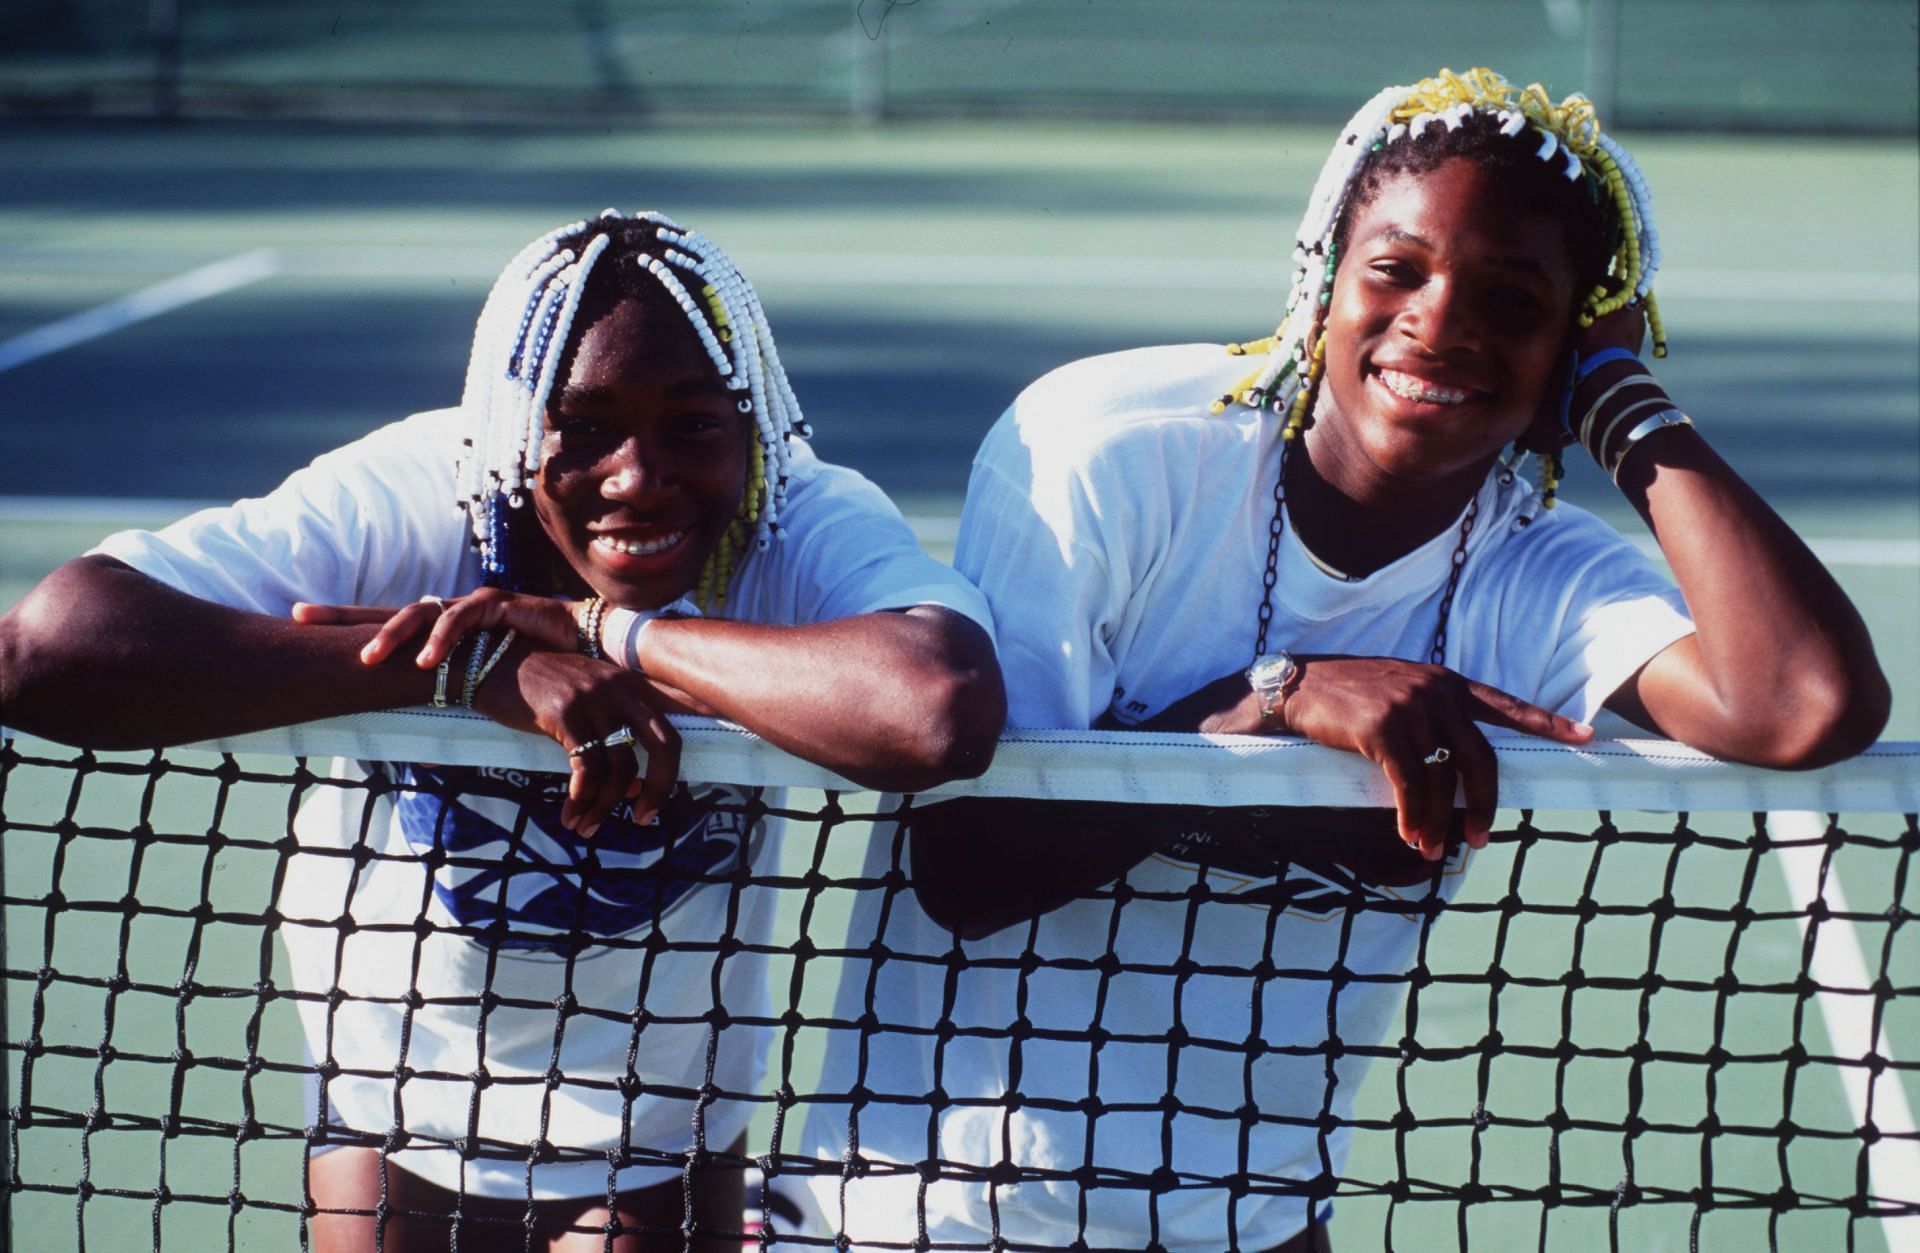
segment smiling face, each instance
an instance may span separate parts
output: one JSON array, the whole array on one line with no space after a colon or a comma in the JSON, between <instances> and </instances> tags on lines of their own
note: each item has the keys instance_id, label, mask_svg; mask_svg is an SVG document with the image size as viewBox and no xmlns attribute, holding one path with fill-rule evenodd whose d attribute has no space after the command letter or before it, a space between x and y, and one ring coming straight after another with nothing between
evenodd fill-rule
<instances>
[{"instance_id":1,"label":"smiling face","mask_svg":"<svg viewBox=\"0 0 1920 1253\"><path fill-rule=\"evenodd\" d=\"M556 550L591 589L620 607L657 609L688 593L741 505L753 440L752 418L738 410L736 394L727 391L691 325L662 295L661 300L624 298L593 317L564 368L548 412L542 464L532 497L540 522Z\"/></svg>"},{"instance_id":2,"label":"smiling face","mask_svg":"<svg viewBox=\"0 0 1920 1253\"><path fill-rule=\"evenodd\" d=\"M1348 223L1325 323L1325 362L1312 435L1318 465L1324 458L1343 491L1358 500L1459 479L1477 482L1494 456L1549 416L1572 333L1577 282L1563 223L1551 214L1517 207L1507 175L1470 160L1455 158L1426 173L1391 176Z\"/></svg>"}]
</instances>

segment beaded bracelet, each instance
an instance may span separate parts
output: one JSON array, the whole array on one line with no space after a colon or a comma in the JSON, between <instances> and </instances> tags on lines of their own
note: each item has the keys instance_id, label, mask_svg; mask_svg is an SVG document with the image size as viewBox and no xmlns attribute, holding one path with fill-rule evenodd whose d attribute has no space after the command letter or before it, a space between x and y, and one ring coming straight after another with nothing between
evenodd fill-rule
<instances>
[{"instance_id":1,"label":"beaded bracelet","mask_svg":"<svg viewBox=\"0 0 1920 1253\"><path fill-rule=\"evenodd\" d=\"M463 704L472 709L474 699L480 686L508 651L517 637L517 629L509 628L470 682L464 694Z\"/></svg>"},{"instance_id":2,"label":"beaded bracelet","mask_svg":"<svg viewBox=\"0 0 1920 1253\"><path fill-rule=\"evenodd\" d=\"M607 608L605 598L595 595L586 602L583 618L577 621L576 625L583 651L588 658L595 660L604 659L601 644L601 622Z\"/></svg>"},{"instance_id":3,"label":"beaded bracelet","mask_svg":"<svg viewBox=\"0 0 1920 1253\"><path fill-rule=\"evenodd\" d=\"M474 692L478 683L479 673L486 655L491 634L488 630L483 629L475 633L475 643L468 659L460 704L471 709Z\"/></svg>"}]
</instances>

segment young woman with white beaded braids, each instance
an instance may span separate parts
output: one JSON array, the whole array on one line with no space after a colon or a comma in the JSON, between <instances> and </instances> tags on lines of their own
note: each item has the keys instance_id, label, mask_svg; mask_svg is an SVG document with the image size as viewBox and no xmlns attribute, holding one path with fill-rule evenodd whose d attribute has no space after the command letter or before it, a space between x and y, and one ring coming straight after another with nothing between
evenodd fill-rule
<instances>
[{"instance_id":1,"label":"young woman with white beaded braids","mask_svg":"<svg viewBox=\"0 0 1920 1253\"><path fill-rule=\"evenodd\" d=\"M858 474L817 461L755 294L717 246L661 217L608 215L545 234L507 265L479 318L461 407L417 415L320 458L267 497L197 514L157 534L123 533L53 574L0 623L0 685L9 724L90 747L156 746L363 710L457 702L568 748L571 775L344 762L340 773L371 788L318 788L303 810L279 908L318 1082L309 1184L316 1249L738 1249L740 1174L695 1153L733 1149L751 1112L765 1033L728 1017L766 1017L763 942L773 894L746 876L769 852L761 801L731 787L678 783L673 710L719 715L875 789L909 790L985 769L1005 709L983 601L963 579L925 556L886 497Z\"/></svg>"},{"instance_id":2,"label":"young woman with white beaded braids","mask_svg":"<svg viewBox=\"0 0 1920 1253\"><path fill-rule=\"evenodd\" d=\"M977 799L921 808L912 837L919 912L895 903L883 935L891 961L874 1005L842 1005L912 1031L873 1030L830 1063L808 1130L809 1152L854 1166L813 1186L828 1225L860 1248L922 1236L960 1246L1310 1249L1340 1170L1354 1088L1397 1006L1422 928L1400 901L1451 892L1494 819L1497 768L1480 723L1579 745L1602 708L1721 757L1785 769L1830 762L1866 746L1883 726L1890 696L1858 614L1806 547L1712 450L1638 357L1645 323L1664 352L1652 287L1661 253L1646 182L1579 96L1558 104L1482 69L1382 91L1335 143L1300 230L1285 323L1260 344L1150 348L1072 363L1028 388L987 437L974 465L955 561L993 604L1013 726L1294 734L1365 755L1385 773L1397 807L1382 823L1348 812L1215 812ZM1559 448L1577 437L1646 519L1673 569L1677 590L1623 537L1555 497ZM873 1091L938 1093L931 1108L874 1099ZM859 944L881 920L861 915L849 943Z\"/></svg>"}]
</instances>

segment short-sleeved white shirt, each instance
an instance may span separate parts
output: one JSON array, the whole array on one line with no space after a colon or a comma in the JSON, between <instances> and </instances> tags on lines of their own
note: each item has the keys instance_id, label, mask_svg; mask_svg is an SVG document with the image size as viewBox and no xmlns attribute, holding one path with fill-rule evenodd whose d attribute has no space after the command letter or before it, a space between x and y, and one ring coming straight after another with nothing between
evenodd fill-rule
<instances>
[{"instance_id":1,"label":"short-sleeved white shirt","mask_svg":"<svg viewBox=\"0 0 1920 1253\"><path fill-rule=\"evenodd\" d=\"M564 1159L535 1167L535 1197L604 1195L608 1149L627 1142L655 1154L620 1172L623 1189L677 1175L669 1157L691 1146L697 1090L708 1080L709 1011L766 1018L766 941L776 890L736 872L778 856L759 811L739 789L689 782L646 828L619 810L589 844L557 826L560 778L409 765L336 764L336 776L409 786L315 789L296 823L300 842L279 904L296 986L305 993L345 992L338 1009L303 998L301 1019L337 1125L377 1136L399 1126L415 1139L394 1160L439 1185L488 1195L527 1196L526 1147L543 1134ZM158 533L117 533L96 549L181 591L238 608L283 616L295 601L394 606L472 591L482 580L452 472L469 419L458 409L419 414L319 458L268 496L198 513ZM925 553L886 496L855 472L823 463L794 443L780 538L742 563L723 612L738 620L790 626L921 604L943 605L992 630L983 600L971 585ZM711 1081L724 1097L706 1111L704 1143L721 1150L745 1128L754 1105L725 1095L757 1092L767 1039L764 1029L734 1024L719 1032ZM463 1163L449 1145L472 1136L491 1153ZM656 953L638 947L652 933L671 942ZM546 1074L556 1057L561 1080L549 1088ZM542 799L521 812L529 786ZM357 871L353 851L372 854Z\"/></svg>"},{"instance_id":2,"label":"short-sleeved white shirt","mask_svg":"<svg viewBox=\"0 0 1920 1253\"><path fill-rule=\"evenodd\" d=\"M1169 1250L1218 1250L1227 1240L1229 1205L1243 1247L1272 1247L1306 1225L1307 1200L1256 1193L1231 1201L1223 1187L1082 1187L1073 1179L1142 1181L1165 1165L1183 1180L1238 1175L1298 1181L1339 1169L1347 1137L1312 1125L1325 1108L1344 1121L1367 1059L1335 1049L1374 1046L1391 1021L1405 984L1364 980L1408 969L1421 933L1417 913L1344 907L1354 886L1382 905L1430 890L1290 866L1280 879L1160 853L1127 873L1132 900L1080 899L1043 916L1031 934L1037 967L1022 972L1026 925L963 944L924 915L908 892L856 912L850 948L876 941L890 955L873 974L865 1069L852 1039L830 1049L822 1092L848 1094L861 1081L873 1098L818 1105L808 1123L808 1153L835 1161L854 1139L869 1162L916 1163L930 1156L980 1169L1002 1163L1057 1173L1051 1181L996 1185L954 1169L924 1186L927 1233L936 1241L979 1241L993 1228L1012 1243L1132 1247L1150 1230ZM1029 387L989 434L974 463L955 561L993 605L1013 727L1086 729L1106 714L1133 724L1252 660L1280 454L1277 420L1236 406L1209 413L1247 367L1214 344L1129 351L1070 364ZM1569 504L1529 521L1531 486L1491 476L1482 491L1447 635L1446 665L1472 677L1584 721L1643 663L1692 629L1676 590L1622 536ZM1347 582L1317 567L1288 528L1281 537L1269 649L1427 659L1459 530L1456 525L1372 576ZM846 1183L844 1229L856 1244L913 1239L922 1203L918 1175L879 1170ZM839 1016L850 1022L869 1010L867 982L857 973L843 984ZM821 1179L814 1192L830 1216L841 1214L841 1179ZM1468 857L1459 852L1440 870L1443 895L1456 888ZM876 846L867 873L884 875L896 850ZM938 1089L951 1104L937 1111L905 1097ZM1338 967L1359 978L1334 995L1327 973ZM1244 1128L1236 1112L1250 1104L1262 1117Z\"/></svg>"}]
</instances>

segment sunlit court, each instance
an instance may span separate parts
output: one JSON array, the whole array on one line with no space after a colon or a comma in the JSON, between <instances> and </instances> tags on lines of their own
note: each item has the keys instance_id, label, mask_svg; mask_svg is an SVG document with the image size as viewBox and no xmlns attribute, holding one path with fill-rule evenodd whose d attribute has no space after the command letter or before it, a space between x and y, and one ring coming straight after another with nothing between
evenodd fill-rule
<instances>
[{"instance_id":1,"label":"sunlit court","mask_svg":"<svg viewBox=\"0 0 1920 1253\"><path fill-rule=\"evenodd\" d=\"M1910 7L1492 0L1449 7L1231 3L580 4L539 23L512 6L157 4L139 20L76 0L0 21L0 609L109 534L267 492L309 460L408 414L457 404L476 318L500 264L542 231L606 208L661 211L722 242L757 290L820 458L859 470L891 496L928 553L952 560L974 451L1021 389L1067 361L1148 345L1255 341L1273 332L1294 277L1293 233L1341 120L1380 86L1478 64L1560 96L1588 89L1654 188L1663 256L1656 284L1670 354L1652 366L1714 448L1805 540L1865 618L1894 700L1875 749L1807 774L1725 766L1615 720L1590 751L1501 738L1501 816L1455 897L1404 906L1419 941L1405 1005L1379 1040L1327 1032L1262 1019L1276 985L1343 986L1355 972L1292 969L1281 951L1225 962L1169 951L1139 965L1071 948L1036 922L1021 960L968 966L964 952L907 955L857 937L863 908L904 908L914 808L704 719L687 721L684 773L746 788L740 821L785 832L777 854L726 881L773 902L767 936L658 934L608 958L649 962L673 944L766 961L767 1003L715 1010L769 1031L763 1080L749 1091L673 1087L674 1100L750 1110L745 1142L593 1147L498 1134L479 1111L514 1083L618 1111L644 1084L533 1073L478 1082L461 1156L681 1169L743 1163L776 1184L719 1238L748 1247L833 1247L834 1236L784 1226L777 1185L892 1176L909 1211L946 1188L1118 1196L1152 1217L1123 1248L1221 1248L1267 1198L1311 1209L1335 1249L1920 1249L1920 828L1920 155ZM568 768L557 745L468 715L381 713L188 749L93 754L15 731L0 707L1 1100L7 1120L0 1244L23 1249L305 1248L314 1214L307 1153L325 1142L397 1153L408 1133L328 1128L300 1015L330 1003L289 966L288 884L362 872L390 854L303 847L291 814L318 796L371 808L399 785L338 776L334 757L534 771ZM1378 773L1354 756L1286 740L1014 733L983 780L946 784L946 794L1225 807L1386 805ZM897 1041L1011 1040L1015 1054L1091 1076L1093 1095L1043 1085L979 1116L1011 1128L1023 1104L1085 1118L1081 1167L1033 1166L1012 1134L991 1167L946 1152L904 1163L809 1152L802 1119L870 1105L941 1113L966 1096L892 1091L882 1060ZM1192 1096L1192 1075L1372 1057L1343 1127L1349 1155L1306 1181L1267 1171L1252 1147L1284 1114ZM1099 1009L1039 998L1010 1023L970 1018L967 989L1053 967L1103 972ZM885 983L887 961L952 972L938 1023L892 1024L847 1011L846 988ZM1605 472L1572 446L1560 492L1659 558L1659 545ZM1116 1096L1097 1080L1104 1049L1167 1058L1167 1090ZM1178 1032L1148 1040L1102 1024L1108 1001L1169 1002ZM645 1051L646 1006L508 1006L568 1021L627 1023ZM1095 1162L1119 1138L1166 1148L1152 1171ZM1188 940L1255 908L1194 896ZM855 1248L914 1248L909 1236L839 1216ZM1181 1243L1183 1205L1226 1215L1213 1243ZM1176 1136L1176 1114L1210 1120L1225 1156ZM1007 1216L1006 1248L1107 1247L1040 1240ZM839 1050L860 1057L857 1092L832 1087ZM1375 908L1340 899L1322 909L1329 929ZM1131 891L1101 887L1118 939ZM641 1248L681 1248L677 1213Z\"/></svg>"}]
</instances>

